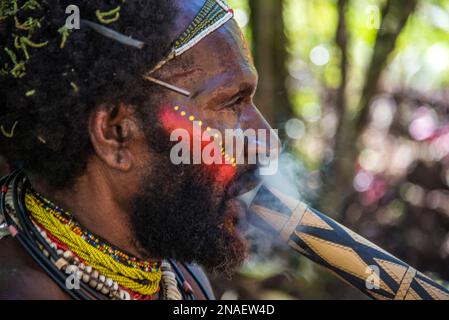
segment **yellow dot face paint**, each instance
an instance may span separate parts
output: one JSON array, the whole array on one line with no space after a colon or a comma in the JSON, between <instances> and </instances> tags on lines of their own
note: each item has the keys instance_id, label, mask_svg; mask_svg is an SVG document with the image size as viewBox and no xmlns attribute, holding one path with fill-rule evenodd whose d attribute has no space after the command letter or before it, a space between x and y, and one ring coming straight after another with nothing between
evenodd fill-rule
<instances>
[{"instance_id":1,"label":"yellow dot face paint","mask_svg":"<svg viewBox=\"0 0 449 320\"><path fill-rule=\"evenodd\" d=\"M232 171L227 171L226 167L222 167L222 171L225 171L220 173L221 178L220 179L233 176L236 165L236 159L230 155L226 154L226 150L223 146L223 142L219 140L220 151L223 157L224 164L228 164L229 168L233 168ZM176 111L176 113L192 122L196 120L196 124L198 124L200 128L204 125L203 121L198 120L195 116L183 110L182 106L176 106L172 108ZM219 133L214 133L213 136L216 140L220 137ZM207 132L211 132L212 128L207 125L206 130ZM212 135L209 133L211 137Z\"/></svg>"}]
</instances>

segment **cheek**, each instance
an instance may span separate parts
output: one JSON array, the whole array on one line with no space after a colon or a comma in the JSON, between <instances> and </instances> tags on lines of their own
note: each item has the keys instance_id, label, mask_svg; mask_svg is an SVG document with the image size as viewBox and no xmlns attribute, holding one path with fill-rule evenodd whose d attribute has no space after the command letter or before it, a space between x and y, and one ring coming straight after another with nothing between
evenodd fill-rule
<instances>
[{"instance_id":1,"label":"cheek","mask_svg":"<svg viewBox=\"0 0 449 320\"><path fill-rule=\"evenodd\" d=\"M187 131L192 138L193 132L193 128L192 124L188 119L187 113L183 116L179 113L174 111L173 107L162 107L158 115L159 120L167 134L170 135L174 130L179 129L183 129Z\"/></svg>"},{"instance_id":2,"label":"cheek","mask_svg":"<svg viewBox=\"0 0 449 320\"><path fill-rule=\"evenodd\" d=\"M205 147L212 143L218 143L213 141L203 141L202 137L205 130L202 128L207 128L207 124L202 125L201 129L194 130L193 125L193 120L199 121L199 119L191 118L192 115L185 111L171 107L163 107L158 115L159 120L163 127L166 133L170 136L173 131L179 129L185 130L190 138L187 146L191 154L194 152L198 152L202 155ZM208 174L213 177L216 183L227 185L234 177L236 173L236 167L226 163L225 156L222 156L222 164L213 164L207 165L202 162L201 165ZM194 147L194 140L200 147L198 151Z\"/></svg>"}]
</instances>

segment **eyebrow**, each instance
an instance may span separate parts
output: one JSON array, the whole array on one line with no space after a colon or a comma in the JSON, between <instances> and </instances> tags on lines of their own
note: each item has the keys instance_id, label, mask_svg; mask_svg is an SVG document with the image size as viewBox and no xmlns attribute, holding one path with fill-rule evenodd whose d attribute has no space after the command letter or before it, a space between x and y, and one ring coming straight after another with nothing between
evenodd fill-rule
<instances>
[{"instance_id":1,"label":"eyebrow","mask_svg":"<svg viewBox=\"0 0 449 320\"><path fill-rule=\"evenodd\" d=\"M217 91L224 87L228 88L224 92L210 101L210 103L215 103L213 104L227 106L233 100L238 96L246 96L250 95L254 93L257 86L255 83L248 81L244 81L236 85L223 85L223 83L218 84L211 88L207 88L203 87L194 93L193 93L191 97L192 99L197 97L200 95L208 95ZM232 83L232 79L226 81L226 84Z\"/></svg>"},{"instance_id":2,"label":"eyebrow","mask_svg":"<svg viewBox=\"0 0 449 320\"><path fill-rule=\"evenodd\" d=\"M224 100L222 104L225 108L234 104L236 98L245 98L252 95L255 90L256 87L257 86L249 82L241 84L239 90L235 93L234 93Z\"/></svg>"}]
</instances>

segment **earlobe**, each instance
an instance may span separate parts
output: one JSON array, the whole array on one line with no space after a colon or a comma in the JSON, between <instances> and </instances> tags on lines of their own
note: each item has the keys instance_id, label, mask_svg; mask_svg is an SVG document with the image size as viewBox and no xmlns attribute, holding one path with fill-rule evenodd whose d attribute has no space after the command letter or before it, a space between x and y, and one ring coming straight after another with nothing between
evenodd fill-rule
<instances>
[{"instance_id":1,"label":"earlobe","mask_svg":"<svg viewBox=\"0 0 449 320\"><path fill-rule=\"evenodd\" d=\"M132 132L137 126L132 125L134 119L128 107L120 105L113 109L106 107L101 107L91 115L89 123L89 133L93 147L98 158L106 165L116 170L125 171L131 170L134 160L133 154L131 148L133 137L137 135Z\"/></svg>"}]
</instances>

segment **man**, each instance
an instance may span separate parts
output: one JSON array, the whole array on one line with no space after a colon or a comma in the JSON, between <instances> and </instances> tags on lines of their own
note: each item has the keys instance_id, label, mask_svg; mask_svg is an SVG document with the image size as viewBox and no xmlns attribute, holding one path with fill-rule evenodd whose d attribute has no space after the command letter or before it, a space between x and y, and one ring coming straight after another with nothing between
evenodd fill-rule
<instances>
[{"instance_id":1,"label":"man","mask_svg":"<svg viewBox=\"0 0 449 320\"><path fill-rule=\"evenodd\" d=\"M4 233L12 234L0 240L0 299L132 298L139 299L213 298L213 292L205 275L197 263L211 271L230 273L245 260L247 245L237 225L243 224L244 208L234 197L251 186L245 182L254 168L249 166L174 165L170 158L170 132L179 127L187 128L186 120L201 119L202 126L222 131L235 128L270 129L251 101L257 85L257 75L240 31L225 3L217 0L85 1L1 1L0 35L2 71L0 77L0 153L14 166L24 171L3 181ZM68 29L66 9L73 4L80 10L80 29ZM15 181L23 197L13 202Z\"/></svg>"}]
</instances>

